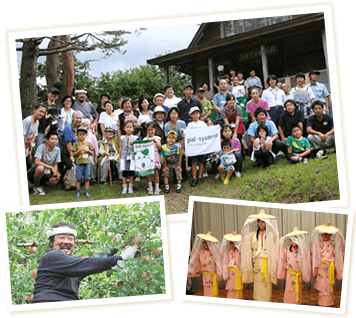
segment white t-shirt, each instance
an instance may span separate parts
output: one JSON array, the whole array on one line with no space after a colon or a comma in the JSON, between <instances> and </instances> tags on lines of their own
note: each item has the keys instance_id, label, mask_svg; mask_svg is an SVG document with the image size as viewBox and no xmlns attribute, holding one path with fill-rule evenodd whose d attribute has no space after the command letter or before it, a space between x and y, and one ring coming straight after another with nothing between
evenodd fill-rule
<instances>
[{"instance_id":1,"label":"white t-shirt","mask_svg":"<svg viewBox=\"0 0 356 318\"><path fill-rule=\"evenodd\" d=\"M104 125L104 128L109 127L111 127L117 130L118 120L118 115L114 113L114 115L115 116L111 117L105 112L102 112L99 117L99 119L98 123Z\"/></svg>"},{"instance_id":2,"label":"white t-shirt","mask_svg":"<svg viewBox=\"0 0 356 318\"><path fill-rule=\"evenodd\" d=\"M191 122L188 124L187 129L195 129L205 127L207 127L206 123L203 121L199 120L197 123Z\"/></svg>"},{"instance_id":3,"label":"white t-shirt","mask_svg":"<svg viewBox=\"0 0 356 318\"><path fill-rule=\"evenodd\" d=\"M181 100L181 98L177 98L176 96L173 96L173 98L166 98L164 102L164 106L167 106L168 108L177 107L177 105Z\"/></svg>"}]
</instances>

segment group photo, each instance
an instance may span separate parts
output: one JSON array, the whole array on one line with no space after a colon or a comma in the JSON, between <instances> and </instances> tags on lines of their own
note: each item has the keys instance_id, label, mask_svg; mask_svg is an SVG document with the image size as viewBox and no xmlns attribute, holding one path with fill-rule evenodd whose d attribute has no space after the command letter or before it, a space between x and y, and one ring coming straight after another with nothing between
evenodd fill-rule
<instances>
[{"instance_id":1,"label":"group photo","mask_svg":"<svg viewBox=\"0 0 356 318\"><path fill-rule=\"evenodd\" d=\"M17 51L22 52L19 76L33 72L35 92L28 94L32 83L20 81L20 92L23 138L30 205L101 199L124 198L128 196L164 195L173 204L167 205L167 214L186 213L189 195L196 195L267 202L294 203L339 200L340 194L333 113L339 111L332 101L325 41L324 16L321 12L312 14L231 21L221 21L221 26L225 28L225 38L219 40L211 39L211 45L218 41L222 49L230 39L228 48L219 56L206 40L196 38L200 32L213 33L216 23L202 23L188 48L148 60L145 65L125 71L108 70L98 78L89 77L88 72L77 67L76 52L85 49L74 35L48 37L48 46L39 52L46 57L46 64L37 63L37 69L28 70L28 50L41 47L43 39L17 39ZM297 64L294 55L288 52L289 39L284 39L284 52L280 51L274 40L275 36L284 30L296 31L297 23L315 30L308 35L316 47L308 53L309 59ZM113 39L112 50L119 50L126 44L118 42L128 31L107 32ZM184 55L196 59L196 70L192 73L185 63ZM266 30L264 44L268 38L270 45L262 44L257 36L261 29ZM46 78L46 85L36 86L36 73ZM249 41L238 36L247 29L250 36ZM197 137L202 143L192 145L190 136ZM139 29L137 37L144 37L148 29ZM50 65L60 70L59 75L49 71ZM196 54L197 47L205 50L204 57ZM291 64L282 63L289 55ZM32 41L32 49L28 48L28 41ZM65 62L58 63L59 58Z\"/></svg>"}]
</instances>

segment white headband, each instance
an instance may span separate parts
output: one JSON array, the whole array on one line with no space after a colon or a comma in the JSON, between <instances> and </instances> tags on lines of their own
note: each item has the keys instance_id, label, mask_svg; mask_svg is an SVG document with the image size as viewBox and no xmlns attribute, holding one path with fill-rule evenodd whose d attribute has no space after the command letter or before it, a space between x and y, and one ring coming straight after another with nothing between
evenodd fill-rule
<instances>
[{"instance_id":1,"label":"white headband","mask_svg":"<svg viewBox=\"0 0 356 318\"><path fill-rule=\"evenodd\" d=\"M87 91L83 89L79 90L75 90L75 95L80 94L78 93L83 93L87 94Z\"/></svg>"},{"instance_id":2,"label":"white headband","mask_svg":"<svg viewBox=\"0 0 356 318\"><path fill-rule=\"evenodd\" d=\"M70 234L74 236L75 238L77 235L77 231L74 229L67 227L59 227L51 229L50 229L46 231L47 236L48 238L55 235L60 234Z\"/></svg>"}]
</instances>

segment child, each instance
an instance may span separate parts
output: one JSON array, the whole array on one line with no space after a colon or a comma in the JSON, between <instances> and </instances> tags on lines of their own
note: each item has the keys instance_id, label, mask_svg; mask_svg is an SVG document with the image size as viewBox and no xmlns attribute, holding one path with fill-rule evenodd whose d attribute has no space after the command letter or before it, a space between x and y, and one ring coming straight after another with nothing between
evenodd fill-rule
<instances>
[{"instance_id":1,"label":"child","mask_svg":"<svg viewBox=\"0 0 356 318\"><path fill-rule=\"evenodd\" d=\"M121 145L122 145L120 149L119 158L121 158L120 167L122 173L123 189L122 194L126 195L128 193L133 195L133 185L135 173L135 166L134 149L133 142L138 139L138 136L133 135L134 128L134 124L131 120L124 122L124 129L125 135L121 135ZM127 179L129 179L129 188L127 191Z\"/></svg>"},{"instance_id":2,"label":"child","mask_svg":"<svg viewBox=\"0 0 356 318\"><path fill-rule=\"evenodd\" d=\"M156 131L154 123L151 122L147 124L147 136L142 140L153 140L155 145L154 150L154 174L155 186L155 190L154 194L159 195L161 190L160 191L159 184L159 169L161 168L160 157L159 153L161 150L161 139L159 136L155 136L155 131ZM152 180L152 176L147 176L148 184L148 194L152 195L153 193Z\"/></svg>"},{"instance_id":3,"label":"child","mask_svg":"<svg viewBox=\"0 0 356 318\"><path fill-rule=\"evenodd\" d=\"M319 148L311 149L308 139L302 136L302 130L298 124L293 124L290 129L291 133L291 136L288 136L286 143L287 149L287 159L292 163L300 162L303 161L306 165L309 157L316 158L326 158L325 154L327 150Z\"/></svg>"},{"instance_id":4,"label":"child","mask_svg":"<svg viewBox=\"0 0 356 318\"><path fill-rule=\"evenodd\" d=\"M99 182L103 183L107 186L107 179L109 171L109 164L114 163L116 168L119 176L120 168L120 158L119 154L120 150L120 140L115 136L116 132L115 128L109 126L104 129L104 134L105 138L100 142L99 154L100 156L98 161L99 165L98 174Z\"/></svg>"},{"instance_id":5,"label":"child","mask_svg":"<svg viewBox=\"0 0 356 318\"><path fill-rule=\"evenodd\" d=\"M343 277L344 255L345 249L345 245L343 237L338 228L330 225L330 221L324 224L316 227L312 235L310 244L312 268L312 274L316 277L314 286L319 292L318 306L333 306L334 302L333 289L335 278L341 280ZM335 240L331 240L331 235L335 235Z\"/></svg>"},{"instance_id":6,"label":"child","mask_svg":"<svg viewBox=\"0 0 356 318\"><path fill-rule=\"evenodd\" d=\"M190 261L188 267L188 277L199 277L202 273L203 279L203 286L204 296L214 297L218 297L218 281L221 277L221 260L219 244L217 239L211 235L213 233L209 232L206 234L198 234L195 239L194 244L192 250L190 254Z\"/></svg>"},{"instance_id":7,"label":"child","mask_svg":"<svg viewBox=\"0 0 356 318\"><path fill-rule=\"evenodd\" d=\"M253 147L253 151L251 155L251 160L255 162L256 161L257 161L257 165L263 165L264 168L268 168L275 158L275 154L270 150L266 150L266 145L269 141L272 138L268 136L268 127L265 125L259 125L257 129L257 133L259 137L254 140L258 143L258 147Z\"/></svg>"},{"instance_id":8,"label":"child","mask_svg":"<svg viewBox=\"0 0 356 318\"><path fill-rule=\"evenodd\" d=\"M89 141L85 141L87 134L87 129L81 126L77 130L77 136L79 141L75 143L72 147L72 153L73 157L76 157L76 186L77 190L76 197L79 198L80 196L80 189L81 181L84 175L85 185L85 197L90 198L89 192L88 191L90 183L90 160L89 155L94 155L94 147Z\"/></svg>"},{"instance_id":9,"label":"child","mask_svg":"<svg viewBox=\"0 0 356 318\"><path fill-rule=\"evenodd\" d=\"M311 277L310 258L310 251L306 241L306 236L308 232L299 230L296 226L293 231L281 238L280 243L280 253L277 271L277 279L286 279L285 286L284 303L298 304L302 304L302 291L303 287L302 283L309 282ZM290 240L290 246L284 246L288 237Z\"/></svg>"},{"instance_id":10,"label":"child","mask_svg":"<svg viewBox=\"0 0 356 318\"><path fill-rule=\"evenodd\" d=\"M236 163L236 159L231 149L231 142L228 140L224 140L221 144L222 150L215 155L220 158L220 164L218 168L219 173L222 180L224 184L228 184L229 180L231 176L235 170L234 164Z\"/></svg>"},{"instance_id":11,"label":"child","mask_svg":"<svg viewBox=\"0 0 356 318\"><path fill-rule=\"evenodd\" d=\"M235 170L235 176L237 177L241 177L242 163L244 160L243 155L241 151L242 149L241 144L239 139L234 137L232 128L228 125L224 125L222 128L222 137L221 142L224 140L230 140L232 149L231 152L235 155L236 161L235 166L234 164Z\"/></svg>"},{"instance_id":12,"label":"child","mask_svg":"<svg viewBox=\"0 0 356 318\"><path fill-rule=\"evenodd\" d=\"M199 155L191 157L188 158L190 162L192 169L192 176L191 187L195 187L197 184L200 185L203 183L202 175L204 170L204 166L206 161L206 155ZM195 106L190 109L189 114L193 120L193 121L188 124L187 129L198 129L202 127L206 127L207 126L205 122L200 120L200 117L201 113L199 107ZM199 173L197 178L197 176L197 165L199 165Z\"/></svg>"},{"instance_id":13,"label":"child","mask_svg":"<svg viewBox=\"0 0 356 318\"><path fill-rule=\"evenodd\" d=\"M241 236L235 232L228 234L224 235L221 246L222 268L222 274L223 278L226 282L225 290L228 290L227 298L236 299L242 299L242 290L243 290L241 267Z\"/></svg>"},{"instance_id":14,"label":"child","mask_svg":"<svg viewBox=\"0 0 356 318\"><path fill-rule=\"evenodd\" d=\"M176 192L180 194L182 190L181 186L182 174L182 169L181 165L182 161L182 156L181 149L176 143L177 137L177 133L174 131L168 131L166 138L167 144L162 146L161 154L163 157L163 168L162 170L164 179L165 187L164 193L168 194L170 190L169 183L169 173L171 168L175 169L174 170L177 181L177 188Z\"/></svg>"}]
</instances>

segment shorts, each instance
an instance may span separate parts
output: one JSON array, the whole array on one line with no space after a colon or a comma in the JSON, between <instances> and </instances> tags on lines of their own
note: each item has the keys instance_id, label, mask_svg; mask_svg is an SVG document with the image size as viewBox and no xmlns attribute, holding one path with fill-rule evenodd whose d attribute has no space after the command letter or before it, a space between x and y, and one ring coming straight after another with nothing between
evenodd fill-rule
<instances>
[{"instance_id":1,"label":"shorts","mask_svg":"<svg viewBox=\"0 0 356 318\"><path fill-rule=\"evenodd\" d=\"M81 181L83 177L83 175L85 180L90 180L90 164L77 164L75 170L76 168L76 181Z\"/></svg>"},{"instance_id":2,"label":"shorts","mask_svg":"<svg viewBox=\"0 0 356 318\"><path fill-rule=\"evenodd\" d=\"M34 179L33 177L37 166L33 165L27 172L27 176L29 181L32 183L34 183ZM52 174L43 174L43 176L41 178L39 185L43 185L47 183L53 176Z\"/></svg>"},{"instance_id":3,"label":"shorts","mask_svg":"<svg viewBox=\"0 0 356 318\"><path fill-rule=\"evenodd\" d=\"M234 165L227 165L229 166L224 166L224 172L227 173L228 172L230 168L232 168L232 172L236 171L235 170L235 169ZM218 169L219 171L219 166Z\"/></svg>"},{"instance_id":4,"label":"shorts","mask_svg":"<svg viewBox=\"0 0 356 318\"><path fill-rule=\"evenodd\" d=\"M168 177L169 179L170 173L170 169L173 169L176 177L176 180L182 180L182 176L181 172L177 169L179 165L179 163L177 162L175 163L167 163L168 170L167 170L161 175L164 177Z\"/></svg>"},{"instance_id":5,"label":"shorts","mask_svg":"<svg viewBox=\"0 0 356 318\"><path fill-rule=\"evenodd\" d=\"M129 170L125 170L123 171L122 172L122 176L125 178L129 178L133 176L135 176L136 172L135 174L135 171Z\"/></svg>"},{"instance_id":6,"label":"shorts","mask_svg":"<svg viewBox=\"0 0 356 318\"><path fill-rule=\"evenodd\" d=\"M205 164L206 162L206 155L197 155L199 156L188 157L190 162L190 164L197 163L201 163Z\"/></svg>"}]
</instances>

